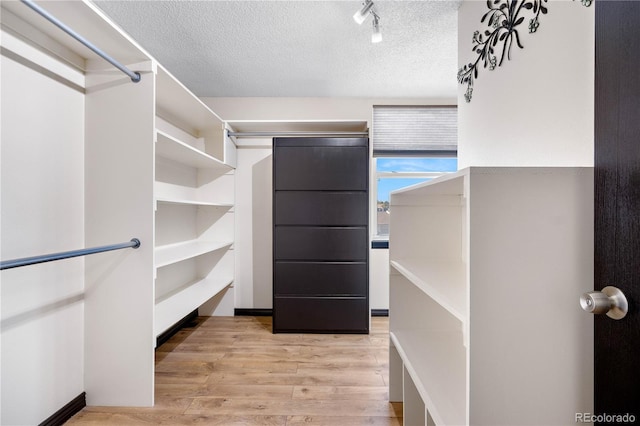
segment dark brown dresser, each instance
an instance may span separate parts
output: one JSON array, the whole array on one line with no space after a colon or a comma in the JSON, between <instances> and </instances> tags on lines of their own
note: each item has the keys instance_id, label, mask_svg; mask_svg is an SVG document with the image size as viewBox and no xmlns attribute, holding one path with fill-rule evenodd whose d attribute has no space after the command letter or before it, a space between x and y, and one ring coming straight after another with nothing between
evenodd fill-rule
<instances>
[{"instance_id":1,"label":"dark brown dresser","mask_svg":"<svg viewBox=\"0 0 640 426\"><path fill-rule=\"evenodd\" d=\"M369 327L368 276L369 214L369 151L367 138L275 138L273 146L273 332L348 333L368 333Z\"/></svg>"}]
</instances>

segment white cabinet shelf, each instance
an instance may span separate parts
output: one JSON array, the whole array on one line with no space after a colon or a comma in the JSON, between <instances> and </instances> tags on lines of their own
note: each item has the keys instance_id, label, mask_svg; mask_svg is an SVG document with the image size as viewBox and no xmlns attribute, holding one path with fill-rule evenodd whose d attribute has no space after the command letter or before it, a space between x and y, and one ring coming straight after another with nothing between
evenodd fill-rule
<instances>
[{"instance_id":1,"label":"white cabinet shelf","mask_svg":"<svg viewBox=\"0 0 640 426\"><path fill-rule=\"evenodd\" d=\"M592 323L576 306L576 297L593 287L593 170L589 168L530 168L471 168L391 193L390 256L390 400L405 402L405 424L426 424L432 421L439 425L481 424L514 425L532 423L523 413L533 413L537 424L570 424L575 413L590 408L592 395Z\"/></svg>"},{"instance_id":2,"label":"white cabinet shelf","mask_svg":"<svg viewBox=\"0 0 640 426\"><path fill-rule=\"evenodd\" d=\"M158 64L156 80L157 89L156 98L156 110L158 115L186 131L193 134L198 133L203 137L214 137L221 150L224 137L224 123L219 117L162 66ZM212 156L222 159L218 154Z\"/></svg>"},{"instance_id":3,"label":"white cabinet shelf","mask_svg":"<svg viewBox=\"0 0 640 426\"><path fill-rule=\"evenodd\" d=\"M156 269L165 266L188 259L192 258L214 251L228 248L233 244L231 241L219 242L215 241L213 242L193 240L195 241L190 241L179 243L156 247L155 255L156 261Z\"/></svg>"},{"instance_id":4,"label":"white cabinet shelf","mask_svg":"<svg viewBox=\"0 0 640 426\"><path fill-rule=\"evenodd\" d=\"M164 296L160 300L156 299L154 329L157 336L167 329L194 310L194 306L202 305L214 295L219 294L233 282L233 276L220 276L220 277L200 279L187 283L173 292Z\"/></svg>"},{"instance_id":5,"label":"white cabinet shelf","mask_svg":"<svg viewBox=\"0 0 640 426\"><path fill-rule=\"evenodd\" d=\"M414 382L421 397L428 407L434 407L429 412L436 424L460 425L465 423L465 401L466 381L465 368L459 368L465 365L466 351L462 343L462 337L459 333L441 332L434 331L428 332L418 332L411 330L397 330L390 333L390 340L398 352L410 376L418 378ZM440 384L437 386L428 386L434 383Z\"/></svg>"},{"instance_id":6,"label":"white cabinet shelf","mask_svg":"<svg viewBox=\"0 0 640 426\"><path fill-rule=\"evenodd\" d=\"M154 185L155 198L158 203L173 204L179 204L199 206L208 206L231 207L234 205L233 201L233 174L225 174L209 185L209 187L196 187L197 184L189 185L166 182L156 181ZM158 162L155 167L159 169L160 162ZM197 179L195 172L193 180Z\"/></svg>"},{"instance_id":7,"label":"white cabinet shelf","mask_svg":"<svg viewBox=\"0 0 640 426\"><path fill-rule=\"evenodd\" d=\"M216 202L209 202L203 201L172 198L157 197L156 200L159 203L173 204L184 205L189 205L206 207L210 207L231 208L234 206L232 203Z\"/></svg>"},{"instance_id":8,"label":"white cabinet shelf","mask_svg":"<svg viewBox=\"0 0 640 426\"><path fill-rule=\"evenodd\" d=\"M219 169L227 171L233 169L218 159L187 144L160 130L156 130L157 134L156 151L156 155L174 161L178 162L191 167L207 169Z\"/></svg>"},{"instance_id":9,"label":"white cabinet shelf","mask_svg":"<svg viewBox=\"0 0 640 426\"><path fill-rule=\"evenodd\" d=\"M424 262L417 258L393 260L389 264L426 294L432 298L448 311L462 322L466 322L466 292L465 271L466 265L460 261L446 261Z\"/></svg>"}]
</instances>

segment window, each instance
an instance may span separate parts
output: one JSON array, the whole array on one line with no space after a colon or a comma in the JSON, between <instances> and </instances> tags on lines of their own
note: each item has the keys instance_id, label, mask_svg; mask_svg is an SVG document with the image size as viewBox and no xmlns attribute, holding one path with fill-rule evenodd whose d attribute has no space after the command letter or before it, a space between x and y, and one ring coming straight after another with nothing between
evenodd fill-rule
<instances>
[{"instance_id":1,"label":"window","mask_svg":"<svg viewBox=\"0 0 640 426\"><path fill-rule=\"evenodd\" d=\"M457 170L457 158L427 157L404 157L400 158L390 157L376 157L375 161L377 192L376 214L377 236L389 236L389 221L391 212L389 208L390 192L408 186L424 182L448 172L453 172Z\"/></svg>"},{"instance_id":2,"label":"window","mask_svg":"<svg viewBox=\"0 0 640 426\"><path fill-rule=\"evenodd\" d=\"M373 150L374 160L372 166L376 176L376 187L377 195L375 210L376 236L384 238L389 235L389 223L391 212L389 208L389 196L391 191L426 181L457 170L457 108L453 106L386 106L380 107L374 106L373 129Z\"/></svg>"}]
</instances>

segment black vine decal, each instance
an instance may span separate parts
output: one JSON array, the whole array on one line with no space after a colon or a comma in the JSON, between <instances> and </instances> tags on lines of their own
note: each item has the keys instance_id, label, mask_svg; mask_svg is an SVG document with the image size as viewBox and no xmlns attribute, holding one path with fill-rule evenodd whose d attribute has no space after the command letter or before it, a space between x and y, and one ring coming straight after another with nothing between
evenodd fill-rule
<instances>
[{"instance_id":1,"label":"black vine decal","mask_svg":"<svg viewBox=\"0 0 640 426\"><path fill-rule=\"evenodd\" d=\"M482 35L479 30L474 32L472 40L472 51L478 55L475 62L471 62L459 69L457 77L459 83L468 85L464 96L467 103L471 101L473 90L474 81L478 76L478 71L480 63L486 68L493 70L498 66L502 65L505 57L510 61L512 47L514 43L520 48L524 48L520 40L519 26L526 20L522 15L527 11L531 11L533 15L528 24L529 33L535 33L540 25L539 19L541 14L547 14L548 10L546 6L547 0L487 0L488 11L481 18L481 23L487 22L488 28ZM594 0L581 0L582 5L589 7Z\"/></svg>"}]
</instances>

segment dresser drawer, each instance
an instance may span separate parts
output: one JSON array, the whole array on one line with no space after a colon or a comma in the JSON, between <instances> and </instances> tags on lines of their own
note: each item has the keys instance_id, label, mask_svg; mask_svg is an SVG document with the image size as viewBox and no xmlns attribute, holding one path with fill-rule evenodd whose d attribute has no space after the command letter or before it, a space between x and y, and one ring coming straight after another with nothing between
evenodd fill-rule
<instances>
[{"instance_id":1,"label":"dresser drawer","mask_svg":"<svg viewBox=\"0 0 640 426\"><path fill-rule=\"evenodd\" d=\"M312 146L300 147L276 147L274 151L274 190L368 190L368 147L341 147L337 146L323 147Z\"/></svg>"},{"instance_id":2,"label":"dresser drawer","mask_svg":"<svg viewBox=\"0 0 640 426\"><path fill-rule=\"evenodd\" d=\"M368 192L337 192L297 191L276 191L275 196L274 221L276 225L317 225L340 226L366 226L368 222Z\"/></svg>"},{"instance_id":3,"label":"dresser drawer","mask_svg":"<svg viewBox=\"0 0 640 426\"><path fill-rule=\"evenodd\" d=\"M290 332L363 333L368 333L369 323L368 302L366 298L317 298L295 297L274 297L274 309L273 328L274 332Z\"/></svg>"},{"instance_id":4,"label":"dresser drawer","mask_svg":"<svg viewBox=\"0 0 640 426\"><path fill-rule=\"evenodd\" d=\"M274 295L303 296L367 296L368 290L368 268L366 262L275 262L274 267Z\"/></svg>"},{"instance_id":5,"label":"dresser drawer","mask_svg":"<svg viewBox=\"0 0 640 426\"><path fill-rule=\"evenodd\" d=\"M293 226L276 226L274 232L274 260L341 261L365 261L368 257L368 235L366 227L315 227Z\"/></svg>"}]
</instances>

